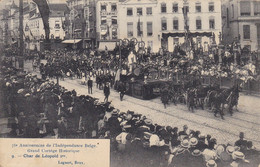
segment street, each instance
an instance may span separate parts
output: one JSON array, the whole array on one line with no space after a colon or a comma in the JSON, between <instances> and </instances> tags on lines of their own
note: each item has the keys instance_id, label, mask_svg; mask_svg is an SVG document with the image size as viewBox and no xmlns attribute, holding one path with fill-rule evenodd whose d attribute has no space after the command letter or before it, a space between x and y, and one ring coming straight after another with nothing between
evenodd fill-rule
<instances>
[{"instance_id":1,"label":"street","mask_svg":"<svg viewBox=\"0 0 260 167\"><path fill-rule=\"evenodd\" d=\"M166 110L161 102L159 97L155 99L151 100L142 100L131 97L126 95L123 101L120 102L119 93L111 89L111 93L108 100L113 102L111 103L118 109L125 112L129 110L134 111L137 113L142 114L149 118L153 120L153 122L162 125L168 125L173 127L177 127L181 130L183 125L188 125L189 129L202 131L200 132L207 135L208 133L214 138L216 138L218 143L228 144L227 143L233 144L238 138L239 132L245 132L245 139L252 141L255 147L260 148L260 122L259 124L260 116L259 110L260 106L260 99L257 97L245 95L240 93L239 103L238 108L238 112L234 112L233 116L231 116L225 112L225 120L223 120L219 117L214 117L213 113L207 110L196 109L194 113L189 112L186 105L181 104L177 104L177 107L172 104L168 105ZM87 95L87 86L81 85L79 79L73 79L73 80L66 77L64 81L60 81L60 85L64 87L69 90L75 89L78 94L83 95ZM95 84L94 84L92 96L98 98L102 101L104 100L103 90L100 90L96 88ZM25 65L25 69L28 71L38 75L40 77L39 71L33 72L32 70L31 63L26 62Z\"/></svg>"}]
</instances>

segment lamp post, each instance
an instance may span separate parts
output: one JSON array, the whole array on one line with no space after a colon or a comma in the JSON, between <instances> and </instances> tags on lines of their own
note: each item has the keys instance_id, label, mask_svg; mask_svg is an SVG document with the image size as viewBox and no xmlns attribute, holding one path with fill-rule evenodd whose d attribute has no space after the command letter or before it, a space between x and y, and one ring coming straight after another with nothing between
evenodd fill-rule
<instances>
[{"instance_id":1,"label":"lamp post","mask_svg":"<svg viewBox=\"0 0 260 167\"><path fill-rule=\"evenodd\" d=\"M121 46L123 42L123 41L121 38L119 41L119 60L120 58L119 62L120 60L119 64L119 68L121 71L122 65L122 59L121 50Z\"/></svg>"},{"instance_id":2,"label":"lamp post","mask_svg":"<svg viewBox=\"0 0 260 167\"><path fill-rule=\"evenodd\" d=\"M19 0L19 58L18 60L19 64L19 68L23 69L24 67L24 61L23 63L24 57L23 58L24 54L23 56L24 48L23 33L23 0Z\"/></svg>"}]
</instances>

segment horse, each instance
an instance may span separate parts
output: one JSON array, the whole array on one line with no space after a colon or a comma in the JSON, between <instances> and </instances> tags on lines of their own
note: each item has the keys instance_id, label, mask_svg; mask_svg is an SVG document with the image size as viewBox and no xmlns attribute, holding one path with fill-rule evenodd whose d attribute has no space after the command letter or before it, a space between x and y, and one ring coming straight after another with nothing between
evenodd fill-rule
<instances>
[{"instance_id":1,"label":"horse","mask_svg":"<svg viewBox=\"0 0 260 167\"><path fill-rule=\"evenodd\" d=\"M226 104L228 105L228 110L231 116L232 116L233 113L232 110L235 105L237 105L238 99L238 92L236 88L234 87L231 88L222 90L217 90L209 91L207 96L208 102L209 103L207 103L210 108L213 108L211 107L217 104L220 104L221 109L220 107L221 112L223 112Z\"/></svg>"},{"instance_id":2,"label":"horse","mask_svg":"<svg viewBox=\"0 0 260 167\"><path fill-rule=\"evenodd\" d=\"M204 109L204 105L207 104L208 100L208 92L218 89L215 87L210 85L205 87L202 86L195 88L195 98L196 106L202 107L201 108L203 111Z\"/></svg>"}]
</instances>

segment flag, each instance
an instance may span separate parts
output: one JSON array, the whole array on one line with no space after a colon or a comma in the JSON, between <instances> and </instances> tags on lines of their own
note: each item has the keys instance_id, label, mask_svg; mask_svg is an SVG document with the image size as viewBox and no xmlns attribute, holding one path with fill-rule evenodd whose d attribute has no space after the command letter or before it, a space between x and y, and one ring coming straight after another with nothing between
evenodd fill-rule
<instances>
[{"instance_id":1,"label":"flag","mask_svg":"<svg viewBox=\"0 0 260 167\"><path fill-rule=\"evenodd\" d=\"M141 36L141 27L140 18L139 18L137 26L137 32L138 36Z\"/></svg>"}]
</instances>

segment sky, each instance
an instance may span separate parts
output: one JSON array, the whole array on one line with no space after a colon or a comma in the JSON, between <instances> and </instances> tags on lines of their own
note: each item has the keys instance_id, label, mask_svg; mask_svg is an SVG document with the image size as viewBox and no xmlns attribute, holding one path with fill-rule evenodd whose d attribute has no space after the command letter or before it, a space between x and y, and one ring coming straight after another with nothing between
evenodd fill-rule
<instances>
[{"instance_id":1,"label":"sky","mask_svg":"<svg viewBox=\"0 0 260 167\"><path fill-rule=\"evenodd\" d=\"M13 1L14 1L17 6L19 6L19 0L4 0L0 0L0 9L6 8L5 7L5 5L8 4L12 4ZM47 2L54 3L66 3L66 0L47 0ZM25 2L30 2L33 0L22 0Z\"/></svg>"}]
</instances>

